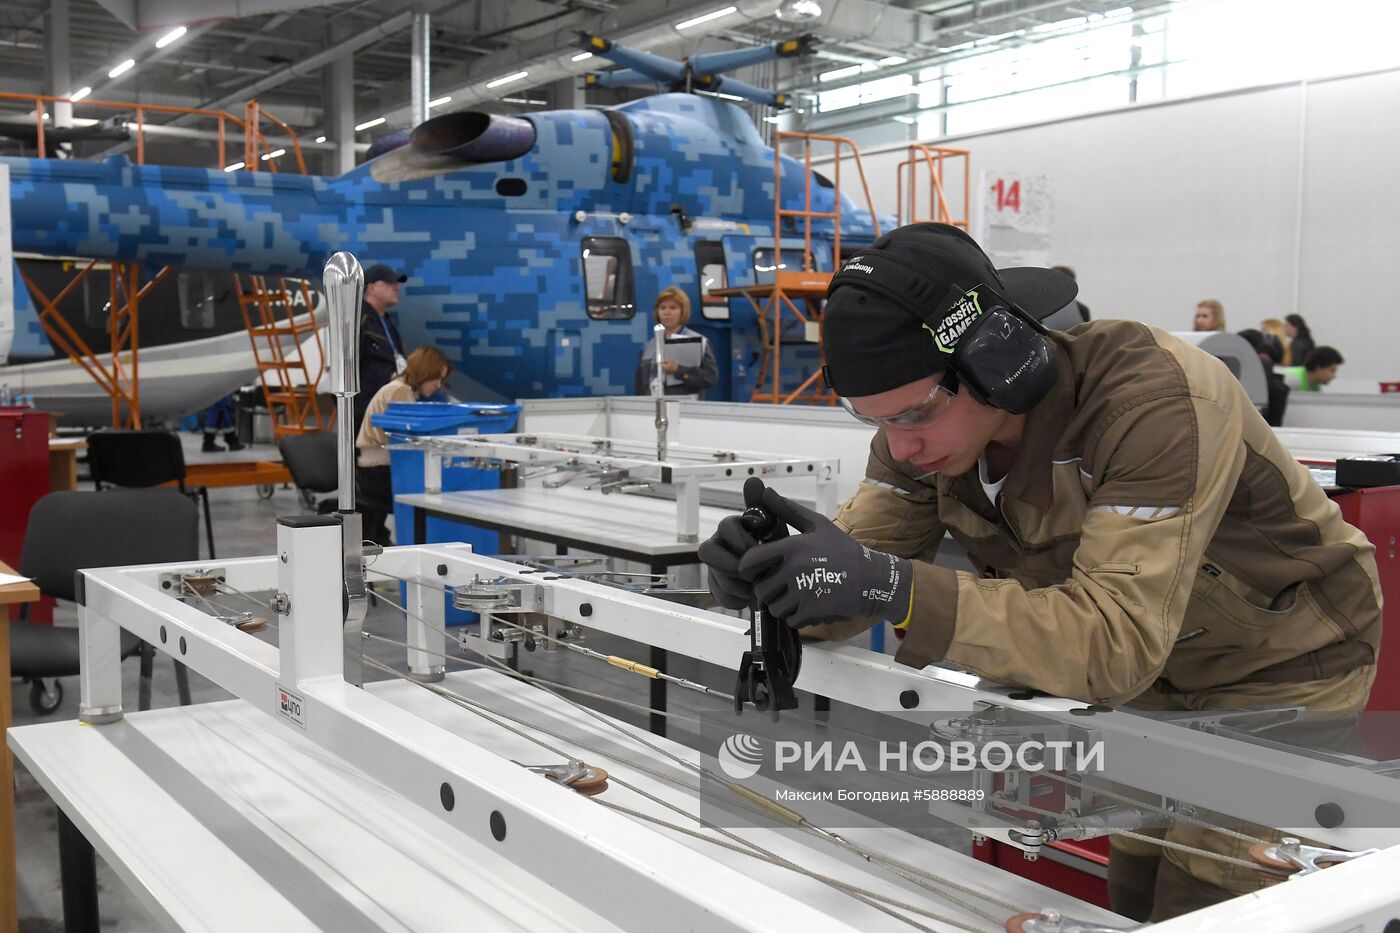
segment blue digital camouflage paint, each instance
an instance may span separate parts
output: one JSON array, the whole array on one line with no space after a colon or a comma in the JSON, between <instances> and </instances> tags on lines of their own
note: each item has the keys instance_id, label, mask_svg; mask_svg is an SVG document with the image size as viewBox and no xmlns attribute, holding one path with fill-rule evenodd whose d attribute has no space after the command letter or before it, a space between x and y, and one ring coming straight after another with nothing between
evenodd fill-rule
<instances>
[{"instance_id":1,"label":"blue digital camouflage paint","mask_svg":"<svg viewBox=\"0 0 1400 933\"><path fill-rule=\"evenodd\" d=\"M549 111L522 116L534 127L534 145L516 158L470 165L403 146L336 178L134 165L121 156L98 163L8 158L16 252L140 261L148 264L315 278L330 253L350 249L365 265L387 261L408 275L396 313L407 346L430 342L443 349L460 375L459 394L487 398L629 394L640 350L650 335L652 306L659 290L674 284L689 291L695 311L691 324L713 340L722 375L710 399L748 398L761 348L752 308L745 299L729 301L729 321L702 318L697 250L719 253L730 285L755 281L755 250L772 250L774 206L774 156L743 109L721 100L685 94L660 94L605 111ZM868 243L874 235L870 216L843 198L843 246ZM802 208L807 183L801 165L784 157L782 194L785 208ZM831 222L817 221L815 247L821 267L831 269ZM834 195L825 179L813 179L813 211L832 211ZM784 260L799 261L799 239Z\"/></svg>"}]
</instances>

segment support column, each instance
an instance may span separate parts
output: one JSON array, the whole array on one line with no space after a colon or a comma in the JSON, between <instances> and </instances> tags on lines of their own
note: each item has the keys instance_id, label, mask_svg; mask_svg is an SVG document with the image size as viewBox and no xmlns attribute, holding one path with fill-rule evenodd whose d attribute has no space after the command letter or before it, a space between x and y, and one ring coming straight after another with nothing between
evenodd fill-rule
<instances>
[{"instance_id":1,"label":"support column","mask_svg":"<svg viewBox=\"0 0 1400 933\"><path fill-rule=\"evenodd\" d=\"M355 167L355 145L354 74L353 51L346 51L343 55L330 63L324 70L323 93L324 106L323 117L327 140L333 147L325 156L324 170L328 174L339 175ZM333 34L327 38L333 43L342 38Z\"/></svg>"},{"instance_id":2,"label":"support column","mask_svg":"<svg viewBox=\"0 0 1400 933\"><path fill-rule=\"evenodd\" d=\"M569 76L553 83L550 88L553 109L583 109L586 104L586 93L582 85L582 76Z\"/></svg>"},{"instance_id":3,"label":"support column","mask_svg":"<svg viewBox=\"0 0 1400 933\"><path fill-rule=\"evenodd\" d=\"M411 27L412 42L411 63L411 104L412 124L415 128L428 118L428 103L430 99L430 15L425 12L414 12Z\"/></svg>"},{"instance_id":4,"label":"support column","mask_svg":"<svg viewBox=\"0 0 1400 933\"><path fill-rule=\"evenodd\" d=\"M69 2L65 0L50 0L44 15L45 37L45 56L44 93L56 96L67 96L75 89L70 86L72 80L71 67ZM49 126L67 127L72 125L72 105L64 102L51 104L52 117Z\"/></svg>"}]
</instances>

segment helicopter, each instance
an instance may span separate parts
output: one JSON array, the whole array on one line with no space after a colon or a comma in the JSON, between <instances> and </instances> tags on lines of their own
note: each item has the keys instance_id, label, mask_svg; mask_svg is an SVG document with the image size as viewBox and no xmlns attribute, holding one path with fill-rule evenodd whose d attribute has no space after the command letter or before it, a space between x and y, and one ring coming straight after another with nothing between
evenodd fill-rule
<instances>
[{"instance_id":1,"label":"helicopter","mask_svg":"<svg viewBox=\"0 0 1400 933\"><path fill-rule=\"evenodd\" d=\"M721 372L711 400L744 400L753 391L762 344L754 308L747 300L710 295L715 288L768 281L779 267L801 262L810 242L809 269L833 270L842 257L834 255L835 215L840 217L842 254L874 241L880 220L839 193L826 177L766 145L750 113L718 93L782 108L783 97L721 75L724 70L812 50L810 36L675 62L586 35L580 44L623 68L589 77L602 86L659 80L668 90L605 109L554 110L518 115L463 110L431 118L405 135L405 142L336 177L133 164L119 154L98 162L8 158L14 251L29 257L89 257L175 267L186 275L220 271L314 279L329 254L348 249L366 265L385 262L407 277L395 312L406 347L434 344L453 362L452 394L474 400L631 394L640 353L652 330L651 310L657 293L674 284L688 292L693 310L691 326L709 339ZM829 215L811 221L810 238L792 222L775 231L775 200L780 172L783 208ZM798 350L809 372L820 364L814 344ZM25 392L24 382L8 373L12 366L0 370L14 392ZM17 320L18 331L35 330L34 321Z\"/></svg>"}]
</instances>

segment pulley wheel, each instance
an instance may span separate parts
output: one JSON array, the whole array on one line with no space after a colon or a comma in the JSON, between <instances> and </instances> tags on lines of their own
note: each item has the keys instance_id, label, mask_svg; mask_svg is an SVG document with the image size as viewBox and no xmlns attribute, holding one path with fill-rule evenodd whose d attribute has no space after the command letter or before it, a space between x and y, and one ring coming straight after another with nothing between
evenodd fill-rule
<instances>
[{"instance_id":1,"label":"pulley wheel","mask_svg":"<svg viewBox=\"0 0 1400 933\"><path fill-rule=\"evenodd\" d=\"M565 785L579 793L589 797L599 795L608 788L608 773L603 769L592 766L587 766L586 774ZM558 778L553 775L545 775L550 780L558 783Z\"/></svg>"}]
</instances>

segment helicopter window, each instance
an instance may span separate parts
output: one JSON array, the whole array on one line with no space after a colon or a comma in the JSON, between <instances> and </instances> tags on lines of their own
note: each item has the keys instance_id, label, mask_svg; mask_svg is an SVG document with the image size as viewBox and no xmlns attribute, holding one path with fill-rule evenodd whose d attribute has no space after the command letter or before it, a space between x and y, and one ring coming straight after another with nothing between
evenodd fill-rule
<instances>
[{"instance_id":1,"label":"helicopter window","mask_svg":"<svg viewBox=\"0 0 1400 933\"><path fill-rule=\"evenodd\" d=\"M820 187L831 189L835 187L831 180L820 172L813 170L812 174Z\"/></svg>"},{"instance_id":2,"label":"helicopter window","mask_svg":"<svg viewBox=\"0 0 1400 933\"><path fill-rule=\"evenodd\" d=\"M525 194L528 188L527 182L521 178L509 177L496 180L495 187L496 193L504 197L517 197Z\"/></svg>"},{"instance_id":3,"label":"helicopter window","mask_svg":"<svg viewBox=\"0 0 1400 933\"><path fill-rule=\"evenodd\" d=\"M695 255L700 287L702 317L707 320L730 320L729 301L726 297L710 295L711 290L727 287L727 279L722 243L715 241L703 241L696 244Z\"/></svg>"},{"instance_id":4,"label":"helicopter window","mask_svg":"<svg viewBox=\"0 0 1400 933\"><path fill-rule=\"evenodd\" d=\"M212 277L207 274L181 272L177 278L178 300L181 326L188 330L209 330L215 327L215 291Z\"/></svg>"},{"instance_id":5,"label":"helicopter window","mask_svg":"<svg viewBox=\"0 0 1400 933\"><path fill-rule=\"evenodd\" d=\"M625 240L617 238L585 238L581 245L581 252L588 317L598 320L619 320L632 318L636 313L634 281L630 248Z\"/></svg>"},{"instance_id":6,"label":"helicopter window","mask_svg":"<svg viewBox=\"0 0 1400 933\"><path fill-rule=\"evenodd\" d=\"M755 276L755 282L759 284L768 284L775 281L775 273L779 268L786 270L791 267L791 258L795 255L790 249L787 256L783 257L780 266L775 256L774 248L754 248L753 255L753 261Z\"/></svg>"},{"instance_id":7,"label":"helicopter window","mask_svg":"<svg viewBox=\"0 0 1400 933\"><path fill-rule=\"evenodd\" d=\"M108 308L103 302L104 300L93 286L91 278L85 276L82 281L83 320L88 327L106 329L108 324Z\"/></svg>"}]
</instances>

